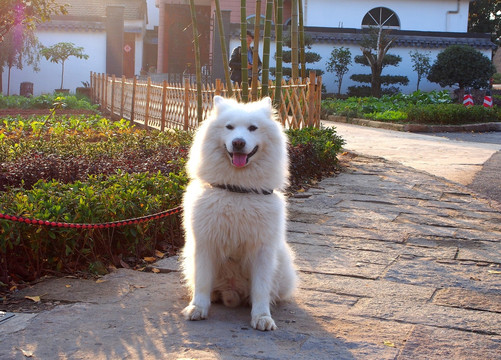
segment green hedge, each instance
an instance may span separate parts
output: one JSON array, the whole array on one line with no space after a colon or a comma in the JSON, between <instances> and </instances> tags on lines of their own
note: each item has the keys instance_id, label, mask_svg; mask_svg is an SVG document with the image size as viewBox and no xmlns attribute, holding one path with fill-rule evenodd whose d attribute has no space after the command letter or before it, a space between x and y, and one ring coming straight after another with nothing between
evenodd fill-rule
<instances>
[{"instance_id":1,"label":"green hedge","mask_svg":"<svg viewBox=\"0 0 501 360\"><path fill-rule=\"evenodd\" d=\"M428 105L412 106L407 109L407 120L409 123L424 124L447 125L455 124L456 125L491 122L501 121L501 114L499 110L486 108L482 106L476 106L466 107L461 104L443 104L439 105L433 104Z\"/></svg>"}]
</instances>

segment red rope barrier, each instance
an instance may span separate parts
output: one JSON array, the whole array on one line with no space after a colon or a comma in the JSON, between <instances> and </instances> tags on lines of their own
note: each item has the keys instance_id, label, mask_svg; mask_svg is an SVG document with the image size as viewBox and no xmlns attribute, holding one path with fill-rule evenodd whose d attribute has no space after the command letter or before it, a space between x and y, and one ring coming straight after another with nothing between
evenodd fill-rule
<instances>
[{"instance_id":1,"label":"red rope barrier","mask_svg":"<svg viewBox=\"0 0 501 360\"><path fill-rule=\"evenodd\" d=\"M112 228L142 223L147 221L156 220L173 215L182 211L181 206L162 212L154 214L136 218L112 222L94 224L54 222L52 221L32 219L19 216L16 216L0 213L0 219L2 219L34 225L39 225L52 227L84 229L97 229Z\"/></svg>"}]
</instances>

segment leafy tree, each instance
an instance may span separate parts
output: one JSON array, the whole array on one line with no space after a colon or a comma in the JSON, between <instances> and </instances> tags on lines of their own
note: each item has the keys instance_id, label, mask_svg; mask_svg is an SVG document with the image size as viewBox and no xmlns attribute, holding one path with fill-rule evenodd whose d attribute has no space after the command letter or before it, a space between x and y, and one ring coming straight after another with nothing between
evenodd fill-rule
<instances>
[{"instance_id":1,"label":"leafy tree","mask_svg":"<svg viewBox=\"0 0 501 360\"><path fill-rule=\"evenodd\" d=\"M68 58L72 56L76 57L80 59L88 59L89 56L83 53L83 47L75 47L75 44L66 42L61 42L54 45L47 47L42 48L41 53L46 59L52 62L57 63L61 63L62 66L61 81L60 89L63 89L64 71L64 66L65 62Z\"/></svg>"},{"instance_id":2,"label":"leafy tree","mask_svg":"<svg viewBox=\"0 0 501 360\"><path fill-rule=\"evenodd\" d=\"M488 33L491 34L491 38L493 42L497 43L497 45L501 45L501 2L498 0L476 0L471 2L469 8L469 13L468 32Z\"/></svg>"},{"instance_id":3,"label":"leafy tree","mask_svg":"<svg viewBox=\"0 0 501 360\"><path fill-rule=\"evenodd\" d=\"M389 35L389 30L384 29L383 25L370 27L368 34L361 42L361 49L363 57L356 56L354 62L365 65L370 66L371 70L371 96L377 97L381 97L382 93L381 82L381 74L385 66L394 65L396 67L401 60L401 57L392 55L388 57L387 53L392 46L396 38Z\"/></svg>"},{"instance_id":4,"label":"leafy tree","mask_svg":"<svg viewBox=\"0 0 501 360\"><path fill-rule=\"evenodd\" d=\"M0 43L0 68L7 67L8 69L7 96L10 94L10 86L11 70L13 67L22 70L24 65L32 66L35 71L39 70L38 65L40 57L39 49L41 48L37 38L34 34L32 30L26 29L24 25L18 24L9 31L4 38L4 41Z\"/></svg>"},{"instance_id":5,"label":"leafy tree","mask_svg":"<svg viewBox=\"0 0 501 360\"><path fill-rule=\"evenodd\" d=\"M413 70L417 72L418 77L417 82L417 86L416 90L419 90L419 87L421 79L428 74L431 68L430 56L431 52L421 53L417 51L409 52L413 66Z\"/></svg>"},{"instance_id":6,"label":"leafy tree","mask_svg":"<svg viewBox=\"0 0 501 360\"><path fill-rule=\"evenodd\" d=\"M469 87L477 89L481 88L485 88L489 86L489 80L496 71L490 59L477 50L467 45L451 45L443 51L439 53L435 62L432 66L427 78L429 81L437 83L443 87L456 85L461 89Z\"/></svg>"},{"instance_id":7,"label":"leafy tree","mask_svg":"<svg viewBox=\"0 0 501 360\"><path fill-rule=\"evenodd\" d=\"M343 76L347 73L352 62L351 52L348 48L342 47L332 49L330 58L327 64L326 70L329 72L335 73L337 78L336 82L338 83L338 96L341 91L342 82Z\"/></svg>"},{"instance_id":8,"label":"leafy tree","mask_svg":"<svg viewBox=\"0 0 501 360\"><path fill-rule=\"evenodd\" d=\"M2 42L9 30L17 25L22 25L32 29L38 23L50 20L50 16L56 14L67 14L66 5L62 5L56 0L2 0L0 4L0 42Z\"/></svg>"}]
</instances>

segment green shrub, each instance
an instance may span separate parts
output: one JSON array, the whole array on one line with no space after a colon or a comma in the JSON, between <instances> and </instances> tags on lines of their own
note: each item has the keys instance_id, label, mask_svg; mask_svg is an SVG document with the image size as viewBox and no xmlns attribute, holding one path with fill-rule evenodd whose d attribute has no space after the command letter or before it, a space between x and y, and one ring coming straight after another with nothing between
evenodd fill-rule
<instances>
[{"instance_id":1,"label":"green shrub","mask_svg":"<svg viewBox=\"0 0 501 360\"><path fill-rule=\"evenodd\" d=\"M461 104L443 104L439 105L433 104L428 105L418 105L409 107L408 112L408 122L412 123L421 124L454 125L500 121L500 114L494 109L490 108L490 109L479 106L466 107Z\"/></svg>"},{"instance_id":2,"label":"green shrub","mask_svg":"<svg viewBox=\"0 0 501 360\"><path fill-rule=\"evenodd\" d=\"M78 223L100 223L116 221L139 217L156 213L178 206L187 180L184 173L177 174L130 174L119 172L111 176L91 176L84 182L78 181L74 183L65 184L54 181L39 181L30 189L19 188L0 193L0 212L48 221ZM89 266L97 261L119 265L119 258L133 257L137 259L152 254L159 243L167 239L179 245L180 233L174 234L172 230L178 228L178 217L174 217L111 229L97 229L93 230L36 226L22 223L0 220L0 250L4 255L7 269L16 269L26 276L23 280L32 280L48 271L71 272L78 270L89 270Z\"/></svg>"},{"instance_id":3,"label":"green shrub","mask_svg":"<svg viewBox=\"0 0 501 360\"><path fill-rule=\"evenodd\" d=\"M49 94L45 94L35 97L27 97L15 95L9 96L0 95L0 108L9 108L32 109L48 109L52 108L54 103L58 102L62 102L62 108L75 109L92 110L97 111L98 105L92 105L87 97L74 95Z\"/></svg>"},{"instance_id":4,"label":"green shrub","mask_svg":"<svg viewBox=\"0 0 501 360\"><path fill-rule=\"evenodd\" d=\"M493 75L493 83L496 84L501 84L501 73L498 72Z\"/></svg>"},{"instance_id":5,"label":"green shrub","mask_svg":"<svg viewBox=\"0 0 501 360\"><path fill-rule=\"evenodd\" d=\"M290 182L291 190L298 189L314 180L319 180L323 177L329 175L336 170L338 165L337 156L341 150L344 143L344 140L338 136L333 128L326 128L318 129L309 127L301 129L290 129L286 131L289 138L290 174Z\"/></svg>"}]
</instances>

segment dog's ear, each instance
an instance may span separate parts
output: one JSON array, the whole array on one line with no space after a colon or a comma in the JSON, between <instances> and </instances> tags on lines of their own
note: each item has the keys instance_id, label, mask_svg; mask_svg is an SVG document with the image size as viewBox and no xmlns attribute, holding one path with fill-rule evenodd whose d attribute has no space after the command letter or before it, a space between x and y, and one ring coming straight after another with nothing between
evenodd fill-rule
<instances>
[{"instance_id":1,"label":"dog's ear","mask_svg":"<svg viewBox=\"0 0 501 360\"><path fill-rule=\"evenodd\" d=\"M271 108L272 104L272 101L270 97L267 96L261 99L262 104L266 106Z\"/></svg>"}]
</instances>

